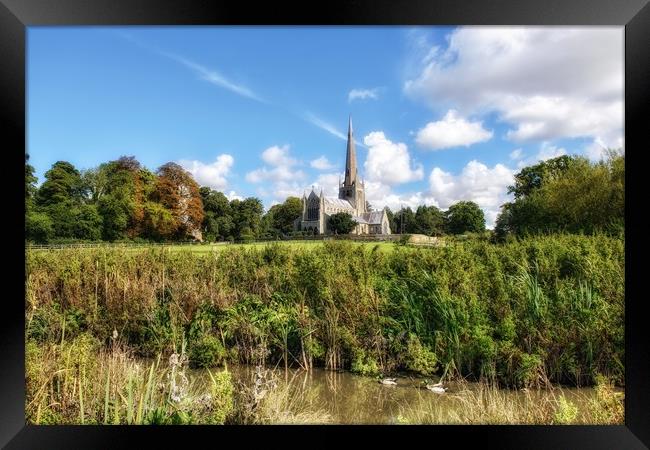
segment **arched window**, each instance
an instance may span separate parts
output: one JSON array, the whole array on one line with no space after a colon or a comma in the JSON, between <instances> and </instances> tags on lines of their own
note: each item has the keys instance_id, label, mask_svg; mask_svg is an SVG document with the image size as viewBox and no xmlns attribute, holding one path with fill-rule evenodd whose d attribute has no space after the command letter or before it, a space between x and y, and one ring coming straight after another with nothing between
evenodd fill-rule
<instances>
[{"instance_id":1,"label":"arched window","mask_svg":"<svg viewBox=\"0 0 650 450\"><path fill-rule=\"evenodd\" d=\"M319 216L319 206L316 202L312 202L309 207L308 210L308 220L318 220Z\"/></svg>"}]
</instances>

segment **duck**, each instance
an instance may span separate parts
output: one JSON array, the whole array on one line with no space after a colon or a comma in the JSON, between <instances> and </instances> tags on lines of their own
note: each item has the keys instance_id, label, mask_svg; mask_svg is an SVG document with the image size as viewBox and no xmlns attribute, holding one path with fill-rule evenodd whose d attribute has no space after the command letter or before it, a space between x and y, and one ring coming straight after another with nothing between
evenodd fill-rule
<instances>
[{"instance_id":1,"label":"duck","mask_svg":"<svg viewBox=\"0 0 650 450\"><path fill-rule=\"evenodd\" d=\"M386 385L396 385L396 378L383 378L379 380L379 383Z\"/></svg>"},{"instance_id":2,"label":"duck","mask_svg":"<svg viewBox=\"0 0 650 450\"><path fill-rule=\"evenodd\" d=\"M442 394L446 392L448 388L443 387L442 383L437 383L433 384L426 384L425 388L435 393Z\"/></svg>"}]
</instances>

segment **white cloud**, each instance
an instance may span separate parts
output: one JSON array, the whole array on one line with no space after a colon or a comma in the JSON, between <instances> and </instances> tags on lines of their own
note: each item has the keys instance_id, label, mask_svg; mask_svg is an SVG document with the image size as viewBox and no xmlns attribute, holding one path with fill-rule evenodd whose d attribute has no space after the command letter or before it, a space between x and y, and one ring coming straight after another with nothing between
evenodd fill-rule
<instances>
[{"instance_id":1,"label":"white cloud","mask_svg":"<svg viewBox=\"0 0 650 450\"><path fill-rule=\"evenodd\" d=\"M548 143L549 142L543 142L540 147L540 149L536 157L538 161L544 161L561 156L568 154L567 153L566 149L557 147Z\"/></svg>"},{"instance_id":2,"label":"white cloud","mask_svg":"<svg viewBox=\"0 0 650 450\"><path fill-rule=\"evenodd\" d=\"M334 168L334 165L330 163L326 156L322 156L310 162L310 166L319 170L328 170Z\"/></svg>"},{"instance_id":3,"label":"white cloud","mask_svg":"<svg viewBox=\"0 0 650 450\"><path fill-rule=\"evenodd\" d=\"M424 128L419 130L416 137L416 142L421 146L428 149L435 150L460 146L469 146L473 144L486 141L492 138L494 132L484 129L481 121L471 122L459 116L456 110L449 110L445 115L442 120L428 123Z\"/></svg>"},{"instance_id":4,"label":"white cloud","mask_svg":"<svg viewBox=\"0 0 650 450\"><path fill-rule=\"evenodd\" d=\"M510 159L517 160L522 159L523 157L523 152L521 148L520 148L513 150L510 154Z\"/></svg>"},{"instance_id":5,"label":"white cloud","mask_svg":"<svg viewBox=\"0 0 650 450\"><path fill-rule=\"evenodd\" d=\"M520 169L524 167L536 164L540 162L568 154L567 150L562 147L558 147L549 143L545 141L540 144L539 150L537 154L528 158L520 158L517 162L517 167Z\"/></svg>"},{"instance_id":6,"label":"white cloud","mask_svg":"<svg viewBox=\"0 0 650 450\"><path fill-rule=\"evenodd\" d=\"M378 99L379 88L374 88L372 89L352 89L348 94L348 101L351 102L356 99L364 100L367 99Z\"/></svg>"},{"instance_id":7,"label":"white cloud","mask_svg":"<svg viewBox=\"0 0 650 450\"><path fill-rule=\"evenodd\" d=\"M206 164L197 160L182 160L177 162L192 175L199 185L206 186L216 190L222 191L228 184L227 177L234 162L234 158L228 154L220 154L213 163Z\"/></svg>"},{"instance_id":8,"label":"white cloud","mask_svg":"<svg viewBox=\"0 0 650 450\"><path fill-rule=\"evenodd\" d=\"M424 175L422 165L411 169L411 161L407 146L403 143L394 143L385 137L384 133L380 131L370 132L364 139L364 143L368 146L368 154L364 165L366 178L370 181L383 183L389 185L393 185L422 179Z\"/></svg>"},{"instance_id":9,"label":"white cloud","mask_svg":"<svg viewBox=\"0 0 650 450\"><path fill-rule=\"evenodd\" d=\"M244 198L236 193L235 191L231 190L229 193L225 194L225 195L229 201L235 200L235 199L239 200L243 200Z\"/></svg>"},{"instance_id":10,"label":"white cloud","mask_svg":"<svg viewBox=\"0 0 650 450\"><path fill-rule=\"evenodd\" d=\"M262 159L269 164L275 166L290 166L295 165L297 161L289 156L289 146L287 145L281 146L283 147L274 146L267 148L262 154Z\"/></svg>"},{"instance_id":11,"label":"white cloud","mask_svg":"<svg viewBox=\"0 0 650 450\"><path fill-rule=\"evenodd\" d=\"M287 145L281 147L273 146L266 149L262 154L262 160L272 166L270 169L265 166L247 173L245 177L248 182L255 183L260 183L266 181L278 182L283 181L288 181L305 178L305 173L300 170L294 170L293 166L297 164L297 161L289 156L289 146Z\"/></svg>"},{"instance_id":12,"label":"white cloud","mask_svg":"<svg viewBox=\"0 0 650 450\"><path fill-rule=\"evenodd\" d=\"M606 151L608 148L613 149L622 149L624 154L624 140L621 135L617 138L607 137L605 138L598 136L589 144L583 149L584 155L592 161L599 161L607 157Z\"/></svg>"},{"instance_id":13,"label":"white cloud","mask_svg":"<svg viewBox=\"0 0 650 450\"><path fill-rule=\"evenodd\" d=\"M439 206L434 197L427 193L419 192L403 193L401 194L393 192L389 189L383 192L383 187L380 187L379 191L375 192L367 188L367 198L373 208L379 210L384 207L388 207L394 212L398 211L399 209L409 207L414 210L420 205L435 206Z\"/></svg>"},{"instance_id":14,"label":"white cloud","mask_svg":"<svg viewBox=\"0 0 650 450\"><path fill-rule=\"evenodd\" d=\"M515 142L534 141L549 141L554 139L585 137L615 142L623 135L623 27L460 27L448 36L448 46L443 49L432 47L426 57L420 49L415 56L419 60L420 72L405 82L404 91L413 98L422 98L433 106L458 109L462 115L482 114L494 111L504 121L512 125L506 136Z\"/></svg>"},{"instance_id":15,"label":"white cloud","mask_svg":"<svg viewBox=\"0 0 650 450\"><path fill-rule=\"evenodd\" d=\"M453 204L459 201L475 201L485 212L486 224L489 228L493 227L501 205L511 199L507 192L507 186L514 183L514 171L501 164L497 164L491 169L474 159L468 163L458 175L448 173L437 167L432 170L429 178L430 194L441 208L446 209Z\"/></svg>"}]
</instances>

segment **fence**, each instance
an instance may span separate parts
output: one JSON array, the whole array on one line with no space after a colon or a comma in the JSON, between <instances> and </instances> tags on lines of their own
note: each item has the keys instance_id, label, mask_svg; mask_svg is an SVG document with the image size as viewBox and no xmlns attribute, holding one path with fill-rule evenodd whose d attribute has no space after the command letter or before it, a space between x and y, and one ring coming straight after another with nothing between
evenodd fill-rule
<instances>
[{"instance_id":1,"label":"fence","mask_svg":"<svg viewBox=\"0 0 650 450\"><path fill-rule=\"evenodd\" d=\"M48 244L26 244L26 250L44 250L61 249L84 248L137 248L154 247L205 246L226 245L244 243L267 243L285 241L314 241L337 240L346 240L360 242L398 241L402 235L394 234L390 235L325 235L303 236L286 236L275 238L263 239L235 242L225 241L204 243L191 241L187 242L152 243L120 242L114 243L108 242L86 243Z\"/></svg>"},{"instance_id":2,"label":"fence","mask_svg":"<svg viewBox=\"0 0 650 450\"><path fill-rule=\"evenodd\" d=\"M194 242L148 243L147 242L141 243L126 243L122 242L114 243L109 242L89 243L50 244L26 244L25 248L29 250L44 249L85 248L133 248L156 247L167 247L190 246L204 246L227 245L232 243L228 241L218 242L206 243Z\"/></svg>"}]
</instances>

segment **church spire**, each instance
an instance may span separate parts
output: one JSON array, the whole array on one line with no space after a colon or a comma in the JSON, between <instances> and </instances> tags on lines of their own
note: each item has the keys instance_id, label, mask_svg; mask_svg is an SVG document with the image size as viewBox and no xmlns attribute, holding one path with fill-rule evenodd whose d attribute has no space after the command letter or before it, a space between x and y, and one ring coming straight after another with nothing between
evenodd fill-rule
<instances>
[{"instance_id":1,"label":"church spire","mask_svg":"<svg viewBox=\"0 0 650 450\"><path fill-rule=\"evenodd\" d=\"M347 142L346 167L344 185L349 186L356 183L357 173L357 169L356 154L355 145L352 128L351 114L349 118L349 122Z\"/></svg>"}]
</instances>

